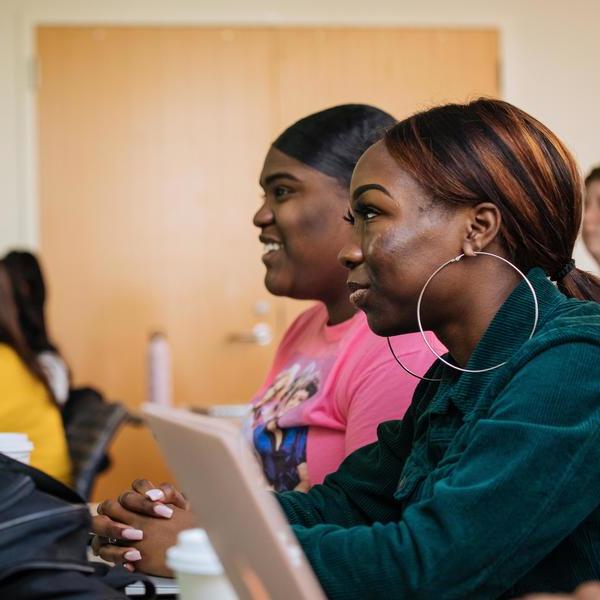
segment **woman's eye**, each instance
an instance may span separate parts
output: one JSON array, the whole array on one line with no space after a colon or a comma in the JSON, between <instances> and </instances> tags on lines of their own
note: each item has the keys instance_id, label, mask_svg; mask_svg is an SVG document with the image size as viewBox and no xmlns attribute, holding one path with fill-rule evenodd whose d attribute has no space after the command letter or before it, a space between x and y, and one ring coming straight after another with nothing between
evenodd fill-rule
<instances>
[{"instance_id":1,"label":"woman's eye","mask_svg":"<svg viewBox=\"0 0 600 600\"><path fill-rule=\"evenodd\" d=\"M379 215L378 211L370 207L366 206L357 206L354 211L356 215L358 215L363 221L367 222Z\"/></svg>"},{"instance_id":2,"label":"woman's eye","mask_svg":"<svg viewBox=\"0 0 600 600\"><path fill-rule=\"evenodd\" d=\"M347 222L352 225L354 225L355 219L353 215L349 210L343 217L343 219Z\"/></svg>"},{"instance_id":3,"label":"woman's eye","mask_svg":"<svg viewBox=\"0 0 600 600\"><path fill-rule=\"evenodd\" d=\"M289 188L282 186L278 186L274 188L273 192L275 199L279 200L283 199L292 192Z\"/></svg>"}]
</instances>

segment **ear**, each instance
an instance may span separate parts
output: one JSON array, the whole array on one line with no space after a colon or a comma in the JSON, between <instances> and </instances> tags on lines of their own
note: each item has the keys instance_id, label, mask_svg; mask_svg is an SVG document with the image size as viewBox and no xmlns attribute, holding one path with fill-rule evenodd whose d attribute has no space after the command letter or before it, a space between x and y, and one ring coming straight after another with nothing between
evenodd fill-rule
<instances>
[{"instance_id":1,"label":"ear","mask_svg":"<svg viewBox=\"0 0 600 600\"><path fill-rule=\"evenodd\" d=\"M469 210L466 233L462 243L462 252L467 256L475 256L475 252L483 251L489 244L493 242L498 234L501 224L501 215L497 206L489 202L484 202L474 206Z\"/></svg>"}]
</instances>

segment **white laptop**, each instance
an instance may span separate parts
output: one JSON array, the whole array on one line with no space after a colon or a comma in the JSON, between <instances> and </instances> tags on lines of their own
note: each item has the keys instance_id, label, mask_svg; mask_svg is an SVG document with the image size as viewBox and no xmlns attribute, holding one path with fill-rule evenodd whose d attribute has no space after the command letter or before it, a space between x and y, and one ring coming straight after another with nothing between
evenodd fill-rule
<instances>
[{"instance_id":1,"label":"white laptop","mask_svg":"<svg viewBox=\"0 0 600 600\"><path fill-rule=\"evenodd\" d=\"M248 443L236 426L220 419L194 414L186 410L162 407L146 404L143 412L178 483L189 500L198 519L198 525L206 530L232 584L241 600L322 600L325 596L292 531L278 503L272 496L257 460Z\"/></svg>"}]
</instances>

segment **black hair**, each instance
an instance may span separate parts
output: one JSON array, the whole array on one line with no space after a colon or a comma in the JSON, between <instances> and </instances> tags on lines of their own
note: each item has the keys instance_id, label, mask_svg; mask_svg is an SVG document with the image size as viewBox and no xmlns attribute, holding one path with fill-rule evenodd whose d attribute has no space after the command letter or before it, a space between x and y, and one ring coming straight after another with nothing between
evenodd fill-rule
<instances>
[{"instance_id":1,"label":"black hair","mask_svg":"<svg viewBox=\"0 0 600 600\"><path fill-rule=\"evenodd\" d=\"M43 384L48 391L52 400L54 398L45 373L38 361L35 354L29 346L25 337L19 325L18 310L15 302L9 273L4 261L0 261L0 343L7 345L15 352L31 374Z\"/></svg>"},{"instance_id":2,"label":"black hair","mask_svg":"<svg viewBox=\"0 0 600 600\"><path fill-rule=\"evenodd\" d=\"M594 181L600 181L600 166L593 168L590 172L586 177L584 181L584 183L586 187Z\"/></svg>"},{"instance_id":3,"label":"black hair","mask_svg":"<svg viewBox=\"0 0 600 600\"><path fill-rule=\"evenodd\" d=\"M9 276L18 313L19 324L29 348L32 352L37 353L45 351L59 352L56 347L50 340L46 329L45 312L46 288L42 271L38 260L32 253L25 251L10 251L2 261Z\"/></svg>"},{"instance_id":4,"label":"black hair","mask_svg":"<svg viewBox=\"0 0 600 600\"><path fill-rule=\"evenodd\" d=\"M291 157L317 170L338 180L343 187L348 188L354 168L359 158L368 148L382 137L386 130L397 122L391 115L373 106L361 104L344 104L320 111L303 118L289 127L273 142L272 146Z\"/></svg>"}]
</instances>

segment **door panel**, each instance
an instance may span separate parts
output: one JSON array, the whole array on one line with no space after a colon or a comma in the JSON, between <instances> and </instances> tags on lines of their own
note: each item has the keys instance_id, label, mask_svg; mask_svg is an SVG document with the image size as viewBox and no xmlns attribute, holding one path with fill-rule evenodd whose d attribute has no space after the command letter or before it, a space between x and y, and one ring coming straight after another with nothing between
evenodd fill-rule
<instances>
[{"instance_id":1,"label":"door panel","mask_svg":"<svg viewBox=\"0 0 600 600\"><path fill-rule=\"evenodd\" d=\"M145 398L145 346L150 331L165 330L172 347L176 403L204 405L247 401L263 379L283 329L306 304L270 297L262 286L261 249L251 219L261 200L257 179L270 141L286 126L307 113L342 102L370 102L400 116L442 100L459 100L483 94L497 95L497 37L494 31L360 29L127 27L39 27L37 40L41 79L38 95L39 168L41 251L50 286L50 323L78 383L96 385L109 397L122 400L134 411ZM148 432L128 429L119 436L114 449L115 468L99 482L98 497L115 494L139 474L161 481L170 477ZM266 346L228 341L230 334L247 333L260 321L271 327L276 341ZM256 302L268 301L266 314L257 314Z\"/></svg>"},{"instance_id":2,"label":"door panel","mask_svg":"<svg viewBox=\"0 0 600 600\"><path fill-rule=\"evenodd\" d=\"M461 101L482 95L498 95L497 82L497 34L492 30L358 29L282 29L275 31L277 52L277 79L279 128L284 127L294 120L314 110L345 102L362 102L377 105L400 119L420 109L444 102Z\"/></svg>"}]
</instances>

